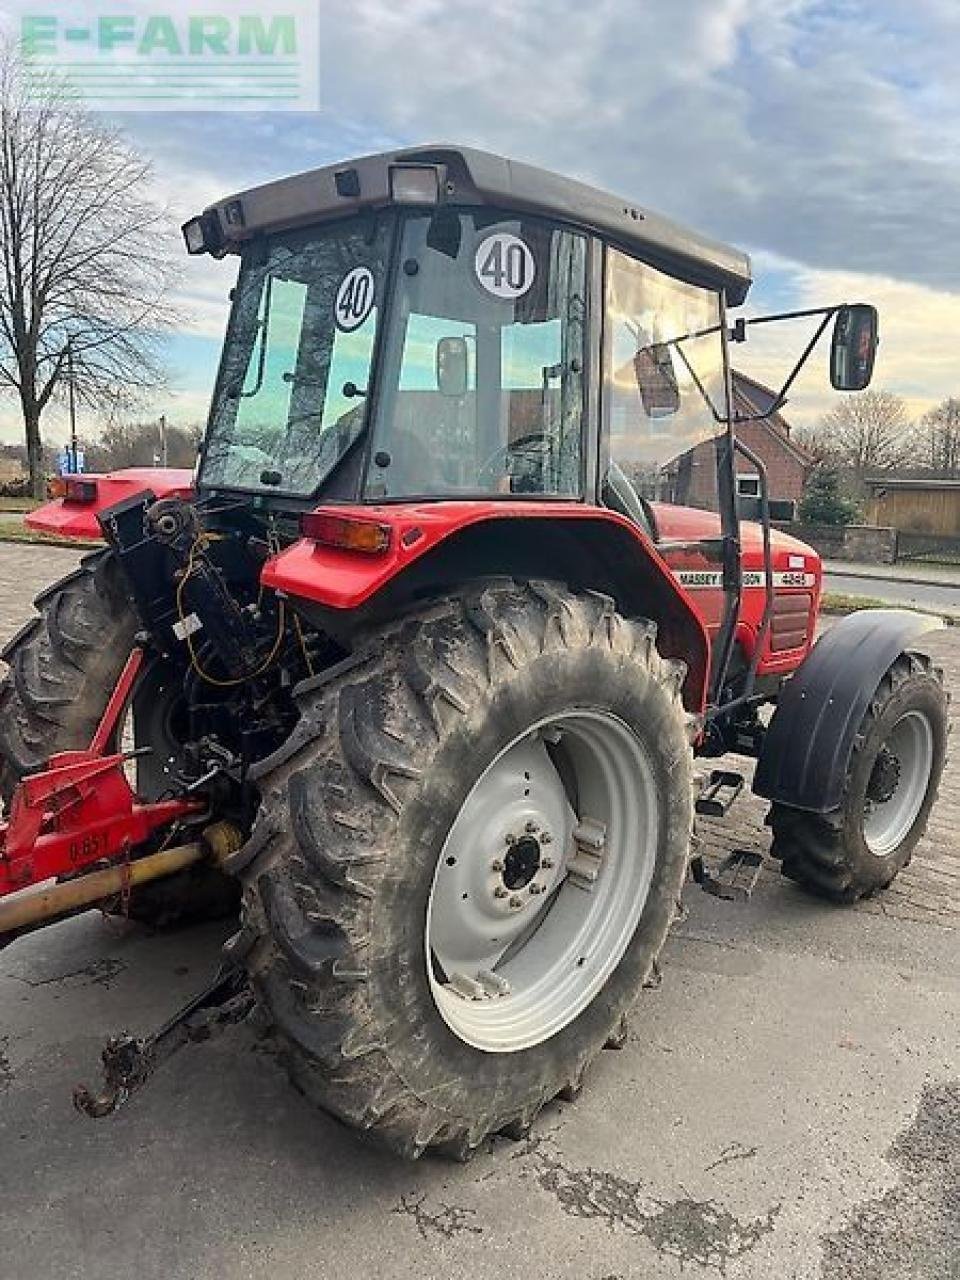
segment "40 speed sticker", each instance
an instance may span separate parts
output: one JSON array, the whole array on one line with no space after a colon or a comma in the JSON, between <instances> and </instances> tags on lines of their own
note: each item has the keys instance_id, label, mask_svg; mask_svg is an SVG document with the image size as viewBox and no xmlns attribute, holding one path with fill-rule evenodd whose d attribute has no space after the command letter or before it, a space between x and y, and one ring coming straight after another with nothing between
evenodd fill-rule
<instances>
[{"instance_id":1,"label":"40 speed sticker","mask_svg":"<svg viewBox=\"0 0 960 1280\"><path fill-rule=\"evenodd\" d=\"M721 589L723 578L721 571L701 570L674 570L673 575L687 590L706 589ZM793 570L787 571L773 572L773 586L781 588L812 588L816 582L816 575L809 573ZM742 579L744 588L763 588L766 582L765 574L761 571L745 571Z\"/></svg>"},{"instance_id":2,"label":"40 speed sticker","mask_svg":"<svg viewBox=\"0 0 960 1280\"><path fill-rule=\"evenodd\" d=\"M533 252L523 240L511 233L497 232L483 239L477 249L474 262L476 278L483 289L497 298L511 300L520 298L532 287L535 278L536 266Z\"/></svg>"},{"instance_id":3,"label":"40 speed sticker","mask_svg":"<svg viewBox=\"0 0 960 1280\"><path fill-rule=\"evenodd\" d=\"M340 330L351 332L358 328L365 322L374 306L375 296L375 283L373 273L369 268L361 266L352 269L344 278L338 288L334 305L335 323Z\"/></svg>"}]
</instances>

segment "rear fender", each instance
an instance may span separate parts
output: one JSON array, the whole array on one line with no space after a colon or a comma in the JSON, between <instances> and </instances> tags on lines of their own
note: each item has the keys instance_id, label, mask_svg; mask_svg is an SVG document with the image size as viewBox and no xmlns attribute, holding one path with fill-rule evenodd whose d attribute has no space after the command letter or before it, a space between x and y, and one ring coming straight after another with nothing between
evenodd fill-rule
<instances>
[{"instance_id":1,"label":"rear fender","mask_svg":"<svg viewBox=\"0 0 960 1280\"><path fill-rule=\"evenodd\" d=\"M688 593L680 586L649 540L634 524L615 513L574 503L463 503L329 508L330 513L390 525L390 548L380 556L337 549L304 538L268 561L262 573L263 584L296 599L300 611L347 646L358 629L388 621L415 601L460 588L468 581L497 576L560 580L575 589L597 591L611 596L625 615L652 618L659 626L658 648L666 656L682 658L688 667L683 699L689 711L702 712L706 698L710 653L709 634Z\"/></svg>"},{"instance_id":2,"label":"rear fender","mask_svg":"<svg viewBox=\"0 0 960 1280\"><path fill-rule=\"evenodd\" d=\"M810 812L827 813L840 806L847 772L858 729L885 674L902 651L918 636L944 626L940 619L903 610L863 610L845 617L822 636L796 674L784 685L762 746L753 786L755 793L770 800Z\"/></svg>"},{"instance_id":3,"label":"rear fender","mask_svg":"<svg viewBox=\"0 0 960 1280\"><path fill-rule=\"evenodd\" d=\"M99 513L125 500L150 491L157 498L176 496L189 497L193 491L193 474L190 470L169 468L131 468L108 473L82 475L79 479L95 487L95 496L85 500L63 498L52 501L28 514L24 522L29 529L67 539L88 540L102 540L103 536L98 520Z\"/></svg>"}]
</instances>

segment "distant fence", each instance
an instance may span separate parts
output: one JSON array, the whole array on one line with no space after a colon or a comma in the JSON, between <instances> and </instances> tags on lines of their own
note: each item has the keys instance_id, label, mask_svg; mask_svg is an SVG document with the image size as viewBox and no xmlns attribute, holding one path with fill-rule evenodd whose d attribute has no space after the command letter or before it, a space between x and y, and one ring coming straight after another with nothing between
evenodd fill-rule
<instances>
[{"instance_id":1,"label":"distant fence","mask_svg":"<svg viewBox=\"0 0 960 1280\"><path fill-rule=\"evenodd\" d=\"M899 560L936 563L960 564L960 537L918 533L899 532L897 536L897 555Z\"/></svg>"},{"instance_id":2,"label":"distant fence","mask_svg":"<svg viewBox=\"0 0 960 1280\"><path fill-rule=\"evenodd\" d=\"M891 564L897 560L897 531L891 528L859 525L837 526L777 522L776 527L781 529L811 546L825 559L878 564Z\"/></svg>"}]
</instances>

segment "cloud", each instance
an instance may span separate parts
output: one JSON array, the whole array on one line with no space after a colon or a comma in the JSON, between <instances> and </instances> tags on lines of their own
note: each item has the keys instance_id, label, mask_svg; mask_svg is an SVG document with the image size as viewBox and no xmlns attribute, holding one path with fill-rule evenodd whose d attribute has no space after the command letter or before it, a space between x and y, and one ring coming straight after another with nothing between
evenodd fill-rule
<instances>
[{"instance_id":1,"label":"cloud","mask_svg":"<svg viewBox=\"0 0 960 1280\"><path fill-rule=\"evenodd\" d=\"M960 270L956 223L960 199L960 77L956 76L960 7L954 0L598 0L589 7L575 0L324 0L320 70L323 111L317 115L196 114L130 115L122 123L155 159L158 179L181 219L231 190L354 155L414 142L445 140L486 147L592 181L752 251L759 265L756 303L784 307L859 295L882 303L884 342L876 380L905 395L916 410L960 388L960 360L953 351L959 318ZM232 267L194 260L184 273L183 302L194 333L220 339ZM797 421L816 416L831 402L823 388L825 360L800 381L790 404ZM793 334L769 338L784 362L793 348Z\"/></svg>"},{"instance_id":2,"label":"cloud","mask_svg":"<svg viewBox=\"0 0 960 1280\"><path fill-rule=\"evenodd\" d=\"M960 291L952 293L884 276L814 269L765 255L757 260L759 283L746 314L781 308L785 294L792 310L844 302L869 301L879 308L881 337L873 385L902 396L910 415L914 420L949 396L960 395L960 361L957 354L957 336L960 331ZM750 329L750 339L744 348L734 348L734 360L744 371L771 385L780 385L814 329L814 321L801 321ZM829 386L827 359L830 329L791 392L786 416L794 425L813 426L843 397ZM768 295L764 282L767 277L776 281L776 295Z\"/></svg>"}]
</instances>

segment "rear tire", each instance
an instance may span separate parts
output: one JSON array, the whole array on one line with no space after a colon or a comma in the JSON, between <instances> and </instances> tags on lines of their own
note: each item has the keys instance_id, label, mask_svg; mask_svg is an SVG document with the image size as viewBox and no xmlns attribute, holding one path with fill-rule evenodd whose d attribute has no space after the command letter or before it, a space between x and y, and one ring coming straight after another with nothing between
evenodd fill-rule
<instances>
[{"instance_id":1,"label":"rear tire","mask_svg":"<svg viewBox=\"0 0 960 1280\"><path fill-rule=\"evenodd\" d=\"M907 864L924 832L937 794L945 759L947 731L947 700L940 673L927 656L905 651L890 668L878 688L858 732L848 770L841 806L833 813L819 816L775 802L770 819L773 832L772 855L781 861L783 874L820 895L847 905L889 886Z\"/></svg>"},{"instance_id":2,"label":"rear tire","mask_svg":"<svg viewBox=\"0 0 960 1280\"><path fill-rule=\"evenodd\" d=\"M0 795L6 805L21 778L42 768L53 753L88 746L135 641L138 623L111 552L104 551L85 556L78 569L36 597L37 614L2 651L10 670L0 684ZM157 927L218 918L237 912L239 905L239 886L215 867L199 864L167 879L136 887L125 912L134 920Z\"/></svg>"},{"instance_id":3,"label":"rear tire","mask_svg":"<svg viewBox=\"0 0 960 1280\"><path fill-rule=\"evenodd\" d=\"M306 687L301 696L301 719L288 744L258 768L262 805L252 836L234 860L244 882L244 926L234 945L281 1040L293 1080L319 1105L403 1156L415 1157L428 1147L466 1159L490 1133L523 1133L548 1100L577 1093L587 1065L606 1043L622 1042L623 1021L652 970L673 919L688 863L693 811L690 723L680 699L685 666L658 655L653 624L619 617L608 599L550 585L493 584L465 600L437 602L377 639L366 654ZM603 855L608 881L648 853L650 872L635 918L621 920L606 979L592 995L586 987L538 1031L533 1021L507 1052L492 1047L501 1030L470 1029L442 1009L436 986L450 982L426 933L436 878L455 862L446 843L483 777L518 744L548 757L548 743L568 761L566 729L540 737L539 726L592 717L641 753L658 802L652 849L633 847ZM494 805L490 830L480 819L471 838L484 875L504 856ZM566 892L581 892L569 875L533 914L524 949L543 934ZM508 777L505 809L537 785L520 768L514 793ZM567 779L561 762L550 785L588 792L584 772ZM549 845L561 867L572 847L558 836ZM455 903L475 890L465 880L447 900ZM482 1000L464 974L465 1005ZM570 808L580 823L605 815ZM615 783L612 790L629 797L632 788ZM518 857L514 882L526 874ZM497 894L506 912L510 894Z\"/></svg>"}]
</instances>

